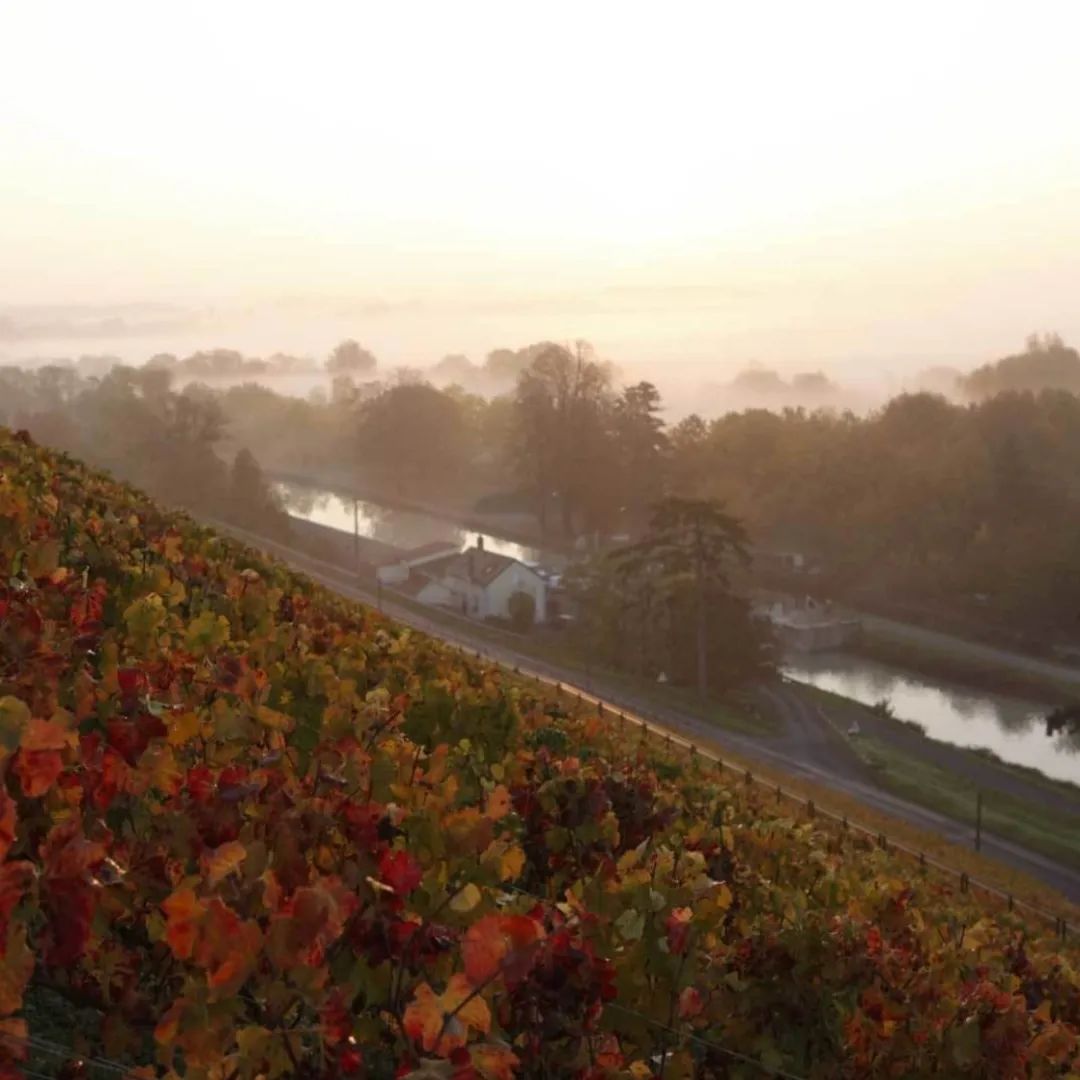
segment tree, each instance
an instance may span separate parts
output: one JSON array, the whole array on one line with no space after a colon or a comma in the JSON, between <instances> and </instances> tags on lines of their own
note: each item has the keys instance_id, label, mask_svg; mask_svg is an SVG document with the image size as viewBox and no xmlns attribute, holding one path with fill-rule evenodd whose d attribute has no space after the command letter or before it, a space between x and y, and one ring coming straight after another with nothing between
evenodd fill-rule
<instances>
[{"instance_id":1,"label":"tree","mask_svg":"<svg viewBox=\"0 0 1080 1080\"><path fill-rule=\"evenodd\" d=\"M960 380L961 389L972 398L983 399L1005 391L1059 389L1080 392L1080 353L1065 344L1061 336L1056 334L1033 334L1028 337L1024 352L1008 356L996 362L984 365Z\"/></svg>"},{"instance_id":2,"label":"tree","mask_svg":"<svg viewBox=\"0 0 1080 1080\"><path fill-rule=\"evenodd\" d=\"M674 426L669 437L669 453L667 468L672 488L675 493L687 496L699 495L703 488L706 476L710 471L707 442L709 429L702 417L695 413L686 417Z\"/></svg>"},{"instance_id":3,"label":"tree","mask_svg":"<svg viewBox=\"0 0 1080 1080\"><path fill-rule=\"evenodd\" d=\"M472 386L479 375L480 369L470 361L468 357L462 354L446 354L431 370L432 377L444 383L461 385L465 387Z\"/></svg>"},{"instance_id":4,"label":"tree","mask_svg":"<svg viewBox=\"0 0 1080 1080\"><path fill-rule=\"evenodd\" d=\"M752 367L739 372L731 381L729 388L733 391L758 396L783 396L788 389L787 385L775 370Z\"/></svg>"},{"instance_id":5,"label":"tree","mask_svg":"<svg viewBox=\"0 0 1080 1080\"><path fill-rule=\"evenodd\" d=\"M357 387L351 376L344 374L334 375L331 382L330 403L335 406L348 405L355 401L357 396Z\"/></svg>"},{"instance_id":6,"label":"tree","mask_svg":"<svg viewBox=\"0 0 1080 1080\"><path fill-rule=\"evenodd\" d=\"M1080 704L1071 703L1056 708L1045 716L1046 734L1051 737L1063 732L1069 737L1074 739L1080 735Z\"/></svg>"},{"instance_id":7,"label":"tree","mask_svg":"<svg viewBox=\"0 0 1080 1080\"><path fill-rule=\"evenodd\" d=\"M185 358L179 365L182 369L191 374L218 377L234 376L240 374L244 367L244 357L240 351L221 348L205 351L198 351Z\"/></svg>"},{"instance_id":8,"label":"tree","mask_svg":"<svg viewBox=\"0 0 1080 1080\"><path fill-rule=\"evenodd\" d=\"M652 383L643 381L625 388L615 403L613 411L613 430L620 473L621 503L633 513L657 502L663 494L666 458L669 443L660 414L662 407L660 393Z\"/></svg>"},{"instance_id":9,"label":"tree","mask_svg":"<svg viewBox=\"0 0 1080 1080\"><path fill-rule=\"evenodd\" d=\"M461 405L451 396L425 383L406 383L391 387L361 406L357 446L361 460L375 472L385 476L398 494L423 494L445 486L458 478L468 463L469 435L463 418Z\"/></svg>"},{"instance_id":10,"label":"tree","mask_svg":"<svg viewBox=\"0 0 1080 1080\"><path fill-rule=\"evenodd\" d=\"M823 399L836 394L838 390L838 386L821 371L814 372L798 373L793 376L791 383L791 388L796 397L813 401Z\"/></svg>"},{"instance_id":11,"label":"tree","mask_svg":"<svg viewBox=\"0 0 1080 1080\"><path fill-rule=\"evenodd\" d=\"M256 459L247 448L242 448L237 452L230 469L229 492L225 507L225 514L235 521L259 532L280 535L288 533L288 517L268 483Z\"/></svg>"},{"instance_id":12,"label":"tree","mask_svg":"<svg viewBox=\"0 0 1080 1080\"><path fill-rule=\"evenodd\" d=\"M326 369L331 374L372 374L378 365L375 355L352 339L346 339L337 345L332 351L326 363Z\"/></svg>"},{"instance_id":13,"label":"tree","mask_svg":"<svg viewBox=\"0 0 1080 1080\"><path fill-rule=\"evenodd\" d=\"M589 345L579 341L572 350L562 346L547 347L519 377L514 400L515 413L510 451L518 477L532 496L542 530L547 531L549 504L556 499L561 513L563 534L573 538L578 511L585 511L594 526L617 496L611 477L612 457L606 444L610 414L610 373L594 360Z\"/></svg>"},{"instance_id":14,"label":"tree","mask_svg":"<svg viewBox=\"0 0 1080 1080\"><path fill-rule=\"evenodd\" d=\"M121 357L109 354L94 355L90 354L85 354L79 357L77 368L79 374L85 377L103 376L109 372L113 367L123 365Z\"/></svg>"},{"instance_id":15,"label":"tree","mask_svg":"<svg viewBox=\"0 0 1080 1080\"><path fill-rule=\"evenodd\" d=\"M497 386L505 387L514 383L534 363L537 358L550 350L560 348L554 342L542 341L516 350L504 348L493 350L486 356L483 368L483 373L487 380Z\"/></svg>"},{"instance_id":16,"label":"tree","mask_svg":"<svg viewBox=\"0 0 1080 1080\"><path fill-rule=\"evenodd\" d=\"M615 551L610 556L628 577L652 576L661 580L670 599L691 584L695 633L697 690L703 698L708 692L708 603L718 594L729 595L728 565L733 561L748 563L747 537L741 522L725 512L719 502L671 496L656 505L647 534L641 541Z\"/></svg>"}]
</instances>

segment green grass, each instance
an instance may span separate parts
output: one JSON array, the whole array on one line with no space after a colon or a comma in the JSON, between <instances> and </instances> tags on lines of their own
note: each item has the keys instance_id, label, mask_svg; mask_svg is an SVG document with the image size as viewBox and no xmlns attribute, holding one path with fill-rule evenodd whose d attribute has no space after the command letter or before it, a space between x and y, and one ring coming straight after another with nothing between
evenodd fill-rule
<instances>
[{"instance_id":1,"label":"green grass","mask_svg":"<svg viewBox=\"0 0 1080 1080\"><path fill-rule=\"evenodd\" d=\"M875 628L865 630L861 638L851 646L851 651L872 660L908 669L977 689L1063 704L1080 700L1080 684L1056 679L1049 675L981 660L929 644L919 644Z\"/></svg>"},{"instance_id":2,"label":"green grass","mask_svg":"<svg viewBox=\"0 0 1080 1080\"><path fill-rule=\"evenodd\" d=\"M865 722L866 717L881 725L893 725L898 731L915 732L930 745L937 744L947 747L951 752L967 755L978 760L981 766L994 768L1058 796L1075 799L1080 815L1080 784L1051 777L1032 767L1005 761L991 750L983 748L962 747L933 738L920 729L922 725L914 725L901 718L885 718L866 705L828 690L806 684L799 684L799 691L812 700L817 700L838 730L845 733L852 719ZM842 718L836 723L837 713Z\"/></svg>"},{"instance_id":3,"label":"green grass","mask_svg":"<svg viewBox=\"0 0 1080 1080\"><path fill-rule=\"evenodd\" d=\"M907 753L882 740L869 736L857 736L850 740L853 748L874 772L882 785L902 797L964 823L970 823L974 834L977 785L965 777ZM1026 846L1071 867L1080 869L1080 815L1064 815L1040 805L1002 793L983 789L983 829Z\"/></svg>"},{"instance_id":4,"label":"green grass","mask_svg":"<svg viewBox=\"0 0 1080 1080\"><path fill-rule=\"evenodd\" d=\"M1020 843L1070 867L1080 869L1080 789L1073 783L1057 780L1030 768L1005 762L988 751L956 747L943 742L951 752L969 756L985 766L1022 779L1031 787L1076 800L1077 814L1064 814L1037 801L989 789L983 784L983 831ZM868 734L848 739L851 746L873 772L878 784L914 803L971 826L973 837L977 791L980 785L957 770L947 769L882 739ZM839 729L845 730L852 719L864 721L872 714L876 723L905 727L900 720L885 720L864 705L829 691L804 685L799 688L809 699L818 701ZM928 748L937 741L923 735Z\"/></svg>"},{"instance_id":5,"label":"green grass","mask_svg":"<svg viewBox=\"0 0 1080 1080\"><path fill-rule=\"evenodd\" d=\"M1077 799L1080 810L1080 785L1074 782L1050 777L1033 767L1005 761L989 748L971 748L968 752L980 758L990 765L1018 776L1033 784L1050 790L1057 794L1063 794Z\"/></svg>"}]
</instances>

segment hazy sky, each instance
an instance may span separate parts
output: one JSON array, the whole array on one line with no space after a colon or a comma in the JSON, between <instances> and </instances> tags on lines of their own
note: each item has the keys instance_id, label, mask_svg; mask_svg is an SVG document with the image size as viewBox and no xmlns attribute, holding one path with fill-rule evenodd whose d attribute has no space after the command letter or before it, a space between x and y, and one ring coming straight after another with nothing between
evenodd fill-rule
<instances>
[{"instance_id":1,"label":"hazy sky","mask_svg":"<svg viewBox=\"0 0 1080 1080\"><path fill-rule=\"evenodd\" d=\"M1044 2L673 2L325 3L0 0L0 303L175 301L225 304L297 297L420 303L445 323L446 351L454 348L453 310L529 312L558 336L606 319L613 348L653 315L671 348L796 362L865 357L960 357L1016 346L1030 329L1056 329L1080 339L1080 84L1075 73L1080 4Z\"/></svg>"}]
</instances>

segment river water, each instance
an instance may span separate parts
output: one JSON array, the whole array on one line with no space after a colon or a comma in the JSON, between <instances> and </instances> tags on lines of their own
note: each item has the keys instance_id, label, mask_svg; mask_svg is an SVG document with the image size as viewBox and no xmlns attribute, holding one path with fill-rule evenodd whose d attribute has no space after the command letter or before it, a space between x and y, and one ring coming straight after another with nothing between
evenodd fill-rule
<instances>
[{"instance_id":1,"label":"river water","mask_svg":"<svg viewBox=\"0 0 1080 1080\"><path fill-rule=\"evenodd\" d=\"M1076 741L1064 736L1048 737L1045 732L1045 716L1052 706L1048 703L977 690L843 652L827 652L810 654L788 654L783 671L789 677L867 704L887 700L898 718L919 722L930 737L958 745L990 749L1004 761L1029 766L1053 777L1080 783L1080 757Z\"/></svg>"},{"instance_id":2,"label":"river water","mask_svg":"<svg viewBox=\"0 0 1080 1080\"><path fill-rule=\"evenodd\" d=\"M919 722L929 736L952 744L990 749L1005 761L1030 766L1054 777L1080 783L1080 755L1073 740L1046 737L1044 718L1051 704L976 690L906 669L869 660L849 653L790 654L785 660L784 675L869 705L887 699L898 718ZM444 539L464 547L476 542L477 533L430 514L393 509L374 502L359 502L359 527L361 534L401 548L409 548ZM276 488L292 515L351 533L353 529L353 501L326 490L295 483L277 483ZM484 548L530 563L557 564L563 561L542 550L484 532Z\"/></svg>"},{"instance_id":3,"label":"river water","mask_svg":"<svg viewBox=\"0 0 1080 1080\"><path fill-rule=\"evenodd\" d=\"M530 563L547 562L540 549L486 533L466 529L448 520L425 513L391 508L373 502L360 500L357 507L361 535L404 549L414 548L437 541L446 541L457 544L462 548L475 544L478 536L482 536L485 549ZM354 528L354 500L330 491L296 483L278 482L274 487L290 514L322 525L352 533Z\"/></svg>"}]
</instances>

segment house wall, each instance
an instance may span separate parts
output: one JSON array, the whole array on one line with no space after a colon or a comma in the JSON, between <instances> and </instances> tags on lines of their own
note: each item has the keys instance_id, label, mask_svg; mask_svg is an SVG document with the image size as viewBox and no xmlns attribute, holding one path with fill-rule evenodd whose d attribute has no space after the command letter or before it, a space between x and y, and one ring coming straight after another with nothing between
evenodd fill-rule
<instances>
[{"instance_id":1,"label":"house wall","mask_svg":"<svg viewBox=\"0 0 1080 1080\"><path fill-rule=\"evenodd\" d=\"M472 583L451 575L445 576L438 580L439 594L425 588L419 595L426 602L443 604L464 615L481 619L491 616L509 618L511 596L518 591L528 592L534 597L536 622L544 622L547 616L547 591L545 581L532 570L520 563L513 563L485 587ZM439 599L428 599L428 595Z\"/></svg>"},{"instance_id":2,"label":"house wall","mask_svg":"<svg viewBox=\"0 0 1080 1080\"><path fill-rule=\"evenodd\" d=\"M435 605L452 606L454 598L449 590L443 583L429 580L417 594L417 599L422 603Z\"/></svg>"},{"instance_id":3,"label":"house wall","mask_svg":"<svg viewBox=\"0 0 1080 1080\"><path fill-rule=\"evenodd\" d=\"M377 570L376 574L379 580L385 584L391 585L404 583L409 577L409 566L403 562L380 566Z\"/></svg>"},{"instance_id":4,"label":"house wall","mask_svg":"<svg viewBox=\"0 0 1080 1080\"><path fill-rule=\"evenodd\" d=\"M449 607L460 614L483 619L488 613L485 591L480 587L451 575L447 575L438 580L438 585L445 595L445 600L434 601Z\"/></svg>"},{"instance_id":5,"label":"house wall","mask_svg":"<svg viewBox=\"0 0 1080 1080\"><path fill-rule=\"evenodd\" d=\"M532 595L535 602L536 622L545 622L547 615L547 606L546 585L542 578L523 564L514 562L487 586L484 615L493 615L509 619L510 610L509 606L510 598L515 592L522 591Z\"/></svg>"}]
</instances>

